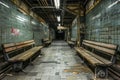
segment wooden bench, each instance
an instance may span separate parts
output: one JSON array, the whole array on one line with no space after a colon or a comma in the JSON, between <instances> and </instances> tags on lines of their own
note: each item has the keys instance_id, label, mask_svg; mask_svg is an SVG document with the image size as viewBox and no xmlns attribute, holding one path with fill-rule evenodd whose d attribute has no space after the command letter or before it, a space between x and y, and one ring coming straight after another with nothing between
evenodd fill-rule
<instances>
[{"instance_id":1,"label":"wooden bench","mask_svg":"<svg viewBox=\"0 0 120 80\"><path fill-rule=\"evenodd\" d=\"M44 38L46 39L43 39L43 43L45 47L49 46L51 43L51 42L48 38Z\"/></svg>"},{"instance_id":2,"label":"wooden bench","mask_svg":"<svg viewBox=\"0 0 120 80\"><path fill-rule=\"evenodd\" d=\"M71 40L67 42L72 49L75 45L76 41L76 39L72 38L71 38Z\"/></svg>"},{"instance_id":3,"label":"wooden bench","mask_svg":"<svg viewBox=\"0 0 120 80\"><path fill-rule=\"evenodd\" d=\"M35 44L34 40L30 40L28 41L20 42L16 43L12 43L4 44L2 45L3 49L3 52L5 60L13 65L13 69L16 70L21 70L24 68L24 64L27 60L27 63L30 63L33 59L39 55L40 51L43 46L37 46L39 47L34 46Z\"/></svg>"},{"instance_id":4,"label":"wooden bench","mask_svg":"<svg viewBox=\"0 0 120 80\"><path fill-rule=\"evenodd\" d=\"M83 40L82 45L82 47L75 47L76 52L77 51L84 61L85 61L90 65L88 66L92 66L92 69L93 67L95 73L95 77L99 77L104 78L108 76L108 67L109 67L115 63L116 59L117 52L118 50L118 46L113 44L109 44L98 42L91 41L87 40Z\"/></svg>"}]
</instances>

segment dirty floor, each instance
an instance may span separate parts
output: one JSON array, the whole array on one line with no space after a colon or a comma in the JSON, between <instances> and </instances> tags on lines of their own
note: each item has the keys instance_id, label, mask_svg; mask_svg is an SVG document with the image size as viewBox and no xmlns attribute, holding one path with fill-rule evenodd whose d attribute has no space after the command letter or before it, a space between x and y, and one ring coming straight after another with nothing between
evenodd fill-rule
<instances>
[{"instance_id":1,"label":"dirty floor","mask_svg":"<svg viewBox=\"0 0 120 80\"><path fill-rule=\"evenodd\" d=\"M41 52L42 56L37 57L33 62L33 65L31 65L27 66L24 70L26 73L21 72L17 73L14 73L13 76L7 76L2 80L93 80L94 76L92 72L88 67L83 64L81 64L82 62L80 58L78 56L74 50L75 49L71 49L66 42L62 41L56 41L52 43L49 47L43 48Z\"/></svg>"}]
</instances>

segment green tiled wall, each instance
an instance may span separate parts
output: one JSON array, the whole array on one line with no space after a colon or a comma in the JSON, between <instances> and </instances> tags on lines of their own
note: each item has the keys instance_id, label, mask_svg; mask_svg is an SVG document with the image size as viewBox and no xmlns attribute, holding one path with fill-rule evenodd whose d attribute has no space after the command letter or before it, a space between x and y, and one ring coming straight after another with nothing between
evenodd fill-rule
<instances>
[{"instance_id":1,"label":"green tiled wall","mask_svg":"<svg viewBox=\"0 0 120 80\"><path fill-rule=\"evenodd\" d=\"M4 63L4 62L3 58L4 59L2 55L2 51L1 44L6 43L18 42L34 39L36 43L36 45L41 45L41 39L44 38L48 37L49 33L48 34L48 29L49 29L47 25L44 25L36 20L37 19L34 19L30 16L29 15L25 15L22 13L18 11L18 7L13 4L10 0L0 0L3 3L9 6L9 8L5 7L4 5L0 4L0 73L2 69L2 65L3 67L2 63ZM13 34L13 29L15 29L19 30L19 34L17 35ZM16 18L18 16L19 16L25 19L25 21L21 21ZM43 33L46 32L46 34Z\"/></svg>"},{"instance_id":2,"label":"green tiled wall","mask_svg":"<svg viewBox=\"0 0 120 80\"><path fill-rule=\"evenodd\" d=\"M112 8L107 7L109 6L118 0L101 0L101 2L93 9L86 15L86 28L87 26L85 38L89 40L99 41L102 42L116 44L120 46L120 2L119 2L111 7Z\"/></svg>"},{"instance_id":3,"label":"green tiled wall","mask_svg":"<svg viewBox=\"0 0 120 80\"><path fill-rule=\"evenodd\" d=\"M55 30L52 28L50 28L50 36L53 41L55 38Z\"/></svg>"},{"instance_id":4,"label":"green tiled wall","mask_svg":"<svg viewBox=\"0 0 120 80\"><path fill-rule=\"evenodd\" d=\"M9 8L6 7L0 4L0 44L14 42L18 42L28 40L30 40L34 38L37 44L35 45L39 45L41 44L41 40L44 36L43 37L44 33L44 29L45 31L44 25L43 25L36 20L31 17L27 15L25 15L18 11L16 6L9 0L0 0L2 2L9 6ZM11 30L12 28L19 29L20 33L19 35L12 35ZM18 16L20 16L25 19L27 20L25 21L23 21L23 22L15 18ZM32 24L31 21L34 21L35 24ZM47 27L46 30L48 29ZM47 32L46 35L48 34ZM35 27L35 31L34 29Z\"/></svg>"},{"instance_id":5,"label":"green tiled wall","mask_svg":"<svg viewBox=\"0 0 120 80\"><path fill-rule=\"evenodd\" d=\"M71 31L71 38L77 39L77 18L75 18L72 24Z\"/></svg>"}]
</instances>

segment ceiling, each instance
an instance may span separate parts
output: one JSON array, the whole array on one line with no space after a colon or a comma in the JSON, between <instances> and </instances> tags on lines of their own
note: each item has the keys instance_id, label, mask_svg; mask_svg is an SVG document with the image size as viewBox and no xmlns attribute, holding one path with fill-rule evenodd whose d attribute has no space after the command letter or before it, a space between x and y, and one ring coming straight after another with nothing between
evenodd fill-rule
<instances>
[{"instance_id":1,"label":"ceiling","mask_svg":"<svg viewBox=\"0 0 120 80\"><path fill-rule=\"evenodd\" d=\"M31 9L31 10L44 19L49 26L55 29L57 29L58 24L60 23L61 25L66 27L70 26L72 22L76 16L77 15L78 15L80 11L78 10L84 10L84 7L82 6L85 6L88 0L60 0L60 9L56 9L54 5L54 0L21 0L28 5ZM57 16L60 16L61 17L61 21L59 22L57 20Z\"/></svg>"}]
</instances>

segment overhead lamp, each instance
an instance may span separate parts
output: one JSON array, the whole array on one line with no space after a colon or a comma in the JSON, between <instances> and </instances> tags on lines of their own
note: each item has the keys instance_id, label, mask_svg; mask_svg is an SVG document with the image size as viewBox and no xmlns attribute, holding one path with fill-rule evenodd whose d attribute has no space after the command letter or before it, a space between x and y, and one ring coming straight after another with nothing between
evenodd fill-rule
<instances>
[{"instance_id":1,"label":"overhead lamp","mask_svg":"<svg viewBox=\"0 0 120 80\"><path fill-rule=\"evenodd\" d=\"M101 15L101 13L97 14L96 16L92 17L92 21L93 20L100 17Z\"/></svg>"},{"instance_id":2,"label":"overhead lamp","mask_svg":"<svg viewBox=\"0 0 120 80\"><path fill-rule=\"evenodd\" d=\"M120 0L118 0L108 6L108 8L110 8L117 4L119 1L120 3Z\"/></svg>"},{"instance_id":3,"label":"overhead lamp","mask_svg":"<svg viewBox=\"0 0 120 80\"><path fill-rule=\"evenodd\" d=\"M18 16L15 18L21 21L26 21L26 19L20 16Z\"/></svg>"},{"instance_id":4,"label":"overhead lamp","mask_svg":"<svg viewBox=\"0 0 120 80\"><path fill-rule=\"evenodd\" d=\"M60 0L54 0L54 2L56 9L59 9L60 7Z\"/></svg>"},{"instance_id":5,"label":"overhead lamp","mask_svg":"<svg viewBox=\"0 0 120 80\"><path fill-rule=\"evenodd\" d=\"M24 14L27 15L27 14L23 9L19 8L18 7L18 11L19 11Z\"/></svg>"},{"instance_id":6,"label":"overhead lamp","mask_svg":"<svg viewBox=\"0 0 120 80\"><path fill-rule=\"evenodd\" d=\"M58 24L58 26L61 26L61 24Z\"/></svg>"},{"instance_id":7,"label":"overhead lamp","mask_svg":"<svg viewBox=\"0 0 120 80\"><path fill-rule=\"evenodd\" d=\"M45 25L43 24L45 23L41 22L42 25Z\"/></svg>"},{"instance_id":8,"label":"overhead lamp","mask_svg":"<svg viewBox=\"0 0 120 80\"><path fill-rule=\"evenodd\" d=\"M66 30L67 28L63 26L57 26L57 29L60 30Z\"/></svg>"},{"instance_id":9,"label":"overhead lamp","mask_svg":"<svg viewBox=\"0 0 120 80\"><path fill-rule=\"evenodd\" d=\"M37 24L33 21L30 22L35 25Z\"/></svg>"},{"instance_id":10,"label":"overhead lamp","mask_svg":"<svg viewBox=\"0 0 120 80\"><path fill-rule=\"evenodd\" d=\"M59 23L60 21L60 16L57 16L57 19Z\"/></svg>"},{"instance_id":11,"label":"overhead lamp","mask_svg":"<svg viewBox=\"0 0 120 80\"><path fill-rule=\"evenodd\" d=\"M8 5L0 1L0 4L8 8L10 8Z\"/></svg>"}]
</instances>

